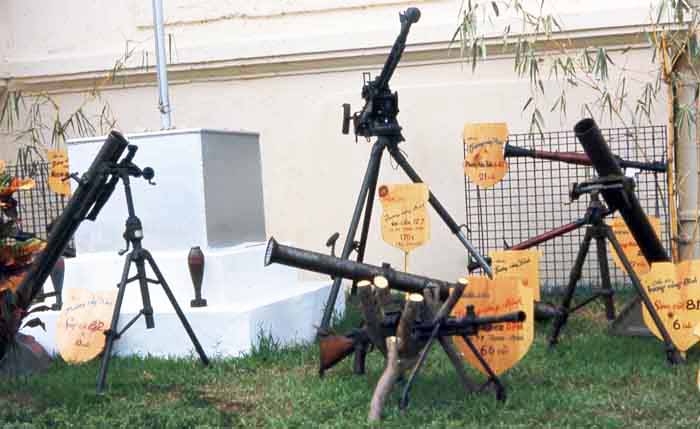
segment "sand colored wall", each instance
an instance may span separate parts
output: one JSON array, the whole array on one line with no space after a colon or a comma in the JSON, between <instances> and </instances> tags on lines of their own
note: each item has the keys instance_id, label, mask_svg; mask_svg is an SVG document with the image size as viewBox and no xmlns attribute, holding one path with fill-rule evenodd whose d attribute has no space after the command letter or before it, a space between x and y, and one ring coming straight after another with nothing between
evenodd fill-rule
<instances>
[{"instance_id":1,"label":"sand colored wall","mask_svg":"<svg viewBox=\"0 0 700 429\"><path fill-rule=\"evenodd\" d=\"M400 93L400 119L407 141L402 144L408 158L459 223L465 221L461 131L466 121L506 121L513 132L526 132L529 120L521 111L529 93L529 83L514 76L512 57L493 55L473 72L455 60L456 51L447 51L459 8L459 1L439 0L413 2L350 0L265 1L253 2L219 0L208 2L175 0L166 2L166 32L173 34L177 48L170 67L173 120L178 128L197 127L255 131L260 133L267 232L279 239L320 251L327 237L336 230L345 234L369 154L370 144L340 134L342 103L349 102L359 110L363 71L378 72L399 28L397 12L412 4L420 7L424 15L411 32L408 51L391 84ZM12 36L10 43L0 43L0 76L13 76L8 85L33 89L48 88L67 110L84 99L78 92L110 66L123 50L126 39L141 41L136 50L153 51L149 2L68 1L59 6L15 0L6 3ZM575 29L574 40L591 40L614 46L634 46L623 63L647 78L656 70L634 24L643 22L649 9L644 1L584 2L560 2L565 26ZM104 88L102 94L113 110L121 128L129 133L160 128L153 68L139 70L137 53L127 81ZM432 242L414 253L409 270L450 279L462 274L467 253L434 215ZM582 88L569 94L569 116L563 119L544 108L547 129L570 129L580 116L575 101L592 97ZM401 266L402 254L382 242L374 222L366 259ZM402 182L407 180L384 158L380 182ZM656 123L665 123L665 103L658 104ZM66 16L67 26L55 23L57 14ZM12 155L4 138L4 156Z\"/></svg>"}]
</instances>

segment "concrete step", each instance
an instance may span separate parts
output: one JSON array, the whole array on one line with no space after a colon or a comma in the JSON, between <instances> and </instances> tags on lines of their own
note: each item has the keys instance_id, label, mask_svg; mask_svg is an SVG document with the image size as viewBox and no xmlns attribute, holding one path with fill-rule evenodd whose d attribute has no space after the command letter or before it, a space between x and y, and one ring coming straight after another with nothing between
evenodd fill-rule
<instances>
[{"instance_id":1,"label":"concrete step","mask_svg":"<svg viewBox=\"0 0 700 429\"><path fill-rule=\"evenodd\" d=\"M221 248L204 248L205 266L202 287L202 295L208 302L235 308L243 301L248 301L251 306L256 306L282 295L294 294L293 284L298 281L298 271L278 264L264 267L264 259L265 247L264 243L248 243L240 246ZM85 288L91 290L106 290L116 287L122 276L126 255L120 256L115 252L99 252L80 255L76 258L66 259L64 288ZM153 251L152 255L170 288L182 306L189 305L190 300L194 298L194 290L187 264L188 249L164 251ZM128 285L123 306L124 311L138 311L142 305L138 282L133 282ZM149 287L152 297L154 309L169 306L166 296L159 285L153 284ZM155 280L155 275L147 264L147 276ZM129 276L136 276L136 266L132 264Z\"/></svg>"},{"instance_id":2,"label":"concrete step","mask_svg":"<svg viewBox=\"0 0 700 429\"><path fill-rule=\"evenodd\" d=\"M276 285L279 295L266 301L260 300L256 303L249 301L228 304L209 300L209 307L199 308L189 308L189 301L180 300L180 305L205 351L209 357L235 357L249 352L260 341L260 335L270 336L282 345L289 345L313 340L322 315L330 287L330 281L317 282L296 282L284 285ZM121 355L149 355L163 357L197 357L196 352L177 316L170 305L154 304L155 329L149 330L145 329L145 323L141 318L116 342L114 352ZM57 353L55 340L58 312L51 311L36 314L46 325L46 332L39 328L24 328L21 332L34 336L51 353ZM139 312L136 308L122 312L119 321L120 329ZM344 294L340 294L335 310L341 313L344 309Z\"/></svg>"}]
</instances>

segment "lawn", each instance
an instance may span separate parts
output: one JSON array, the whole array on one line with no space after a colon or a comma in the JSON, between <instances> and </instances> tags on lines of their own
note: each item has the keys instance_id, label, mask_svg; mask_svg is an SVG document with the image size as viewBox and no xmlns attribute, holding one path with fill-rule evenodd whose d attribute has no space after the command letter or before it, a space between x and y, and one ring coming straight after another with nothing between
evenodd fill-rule
<instances>
[{"instance_id":1,"label":"lawn","mask_svg":"<svg viewBox=\"0 0 700 429\"><path fill-rule=\"evenodd\" d=\"M215 359L211 367L203 368L194 360L116 358L111 361L107 394L95 395L95 384L98 362L73 367L57 361L46 374L10 381L4 380L0 389L0 428L67 427L91 428L186 427L365 427L369 401L383 365L379 352L369 354L367 376L353 376L349 359L329 371L323 380L317 376L318 346L314 344L281 349L272 341L265 341L247 357L236 359ZM601 307L591 306L574 317L563 333L560 346L554 351L547 350L546 338L550 325L538 323L535 342L526 357L502 377L509 391L506 403L497 402L491 394L464 394L446 358L436 347L413 391L412 401L405 414L398 410L398 391L393 392L380 427L483 428L552 427L651 428L700 427L700 394L694 382L700 355L691 349L686 366L670 367L665 363L662 342L648 338L608 337ZM340 324L346 326L356 323L356 315L352 314Z\"/></svg>"}]
</instances>

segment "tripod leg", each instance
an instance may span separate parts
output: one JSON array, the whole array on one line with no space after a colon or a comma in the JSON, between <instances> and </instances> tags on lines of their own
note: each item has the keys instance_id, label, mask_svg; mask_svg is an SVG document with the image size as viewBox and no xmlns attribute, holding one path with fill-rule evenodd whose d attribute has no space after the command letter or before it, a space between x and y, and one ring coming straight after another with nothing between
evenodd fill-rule
<instances>
[{"instance_id":1,"label":"tripod leg","mask_svg":"<svg viewBox=\"0 0 700 429\"><path fill-rule=\"evenodd\" d=\"M370 182L368 185L365 209L365 212L363 218L363 223L361 232L357 257L357 262L363 262L370 225L375 193L377 184L383 151L380 151L377 157L376 164L372 165L373 170L370 178Z\"/></svg>"},{"instance_id":2,"label":"tripod leg","mask_svg":"<svg viewBox=\"0 0 700 429\"><path fill-rule=\"evenodd\" d=\"M558 310L558 314L554 322L553 332L549 340L550 347L554 347L558 342L561 329L567 323L571 305L577 284L581 276L582 270L590 245L593 233L592 228L587 228L582 242L579 249L575 263L571 271L568 285L561 305Z\"/></svg>"},{"instance_id":3,"label":"tripod leg","mask_svg":"<svg viewBox=\"0 0 700 429\"><path fill-rule=\"evenodd\" d=\"M143 249L133 250L133 258L137 268L138 278L142 297L143 309L147 329L153 329L155 325L153 315L153 309L151 304L150 295L148 288L147 279L145 268L144 257L145 252Z\"/></svg>"},{"instance_id":4,"label":"tripod leg","mask_svg":"<svg viewBox=\"0 0 700 429\"><path fill-rule=\"evenodd\" d=\"M200 343L171 291L151 254L147 250L143 250L143 256L148 262L156 277L158 282L162 287L182 324L195 348L201 360L204 365L209 365L209 360L204 351Z\"/></svg>"},{"instance_id":5,"label":"tripod leg","mask_svg":"<svg viewBox=\"0 0 700 429\"><path fill-rule=\"evenodd\" d=\"M436 197L431 191L429 194L429 202L434 209L453 234L455 234L463 245L489 276L494 277L490 267L479 252L467 239L463 231ZM396 144L386 146L391 156L404 171L414 183L423 183L423 181L401 152Z\"/></svg>"},{"instance_id":6,"label":"tripod leg","mask_svg":"<svg viewBox=\"0 0 700 429\"><path fill-rule=\"evenodd\" d=\"M611 321L615 319L615 310L613 296L613 292L610 279L610 275L604 231L600 235L597 231L596 235L597 255L601 277L601 286L605 294L603 298L605 306L607 319Z\"/></svg>"},{"instance_id":7,"label":"tripod leg","mask_svg":"<svg viewBox=\"0 0 700 429\"><path fill-rule=\"evenodd\" d=\"M493 382L496 389L496 396L497 400L501 401L505 401L506 397L506 393L505 388L500 381L500 380L485 360L481 354L471 340L466 334L461 336L471 351L480 363L488 375L488 382Z\"/></svg>"},{"instance_id":8,"label":"tripod leg","mask_svg":"<svg viewBox=\"0 0 700 429\"><path fill-rule=\"evenodd\" d=\"M367 196L370 184L374 181L376 183L374 177L378 175L382 153L385 147L385 140L380 138L373 146L367 168L354 210L353 214L340 258L343 259L348 259L353 247L354 240L362 211L367 200ZM320 333L328 330L342 280L340 277L336 277L333 282L326 304L319 329Z\"/></svg>"},{"instance_id":9,"label":"tripod leg","mask_svg":"<svg viewBox=\"0 0 700 429\"><path fill-rule=\"evenodd\" d=\"M435 339L438 338L439 329L441 324L437 323L433 329L431 336L427 343L424 346L420 353L417 361L414 365L402 392L399 408L403 410L408 406L410 390L428 355Z\"/></svg>"},{"instance_id":10,"label":"tripod leg","mask_svg":"<svg viewBox=\"0 0 700 429\"><path fill-rule=\"evenodd\" d=\"M102 392L104 388L114 340L116 340L119 318L124 295L132 260L133 253L129 253L125 260L122 276L118 288L118 292L114 308L111 322L109 330L105 331L106 341L105 347L102 358L101 365L98 377L96 390L98 394Z\"/></svg>"},{"instance_id":11,"label":"tripod leg","mask_svg":"<svg viewBox=\"0 0 700 429\"><path fill-rule=\"evenodd\" d=\"M608 239L611 243L629 276L631 281L644 305L646 307L663 339L666 349L667 361L672 365L685 362L683 358L673 343L668 332L663 324L646 291L642 286L640 281L629 261L625 255L621 246L610 227L606 227L606 234Z\"/></svg>"}]
</instances>

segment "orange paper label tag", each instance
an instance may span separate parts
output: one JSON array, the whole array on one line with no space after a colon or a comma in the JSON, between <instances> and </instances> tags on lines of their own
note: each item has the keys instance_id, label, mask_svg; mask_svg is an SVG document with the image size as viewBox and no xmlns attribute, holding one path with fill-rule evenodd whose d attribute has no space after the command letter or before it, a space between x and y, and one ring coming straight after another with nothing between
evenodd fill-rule
<instances>
[{"instance_id":1,"label":"orange paper label tag","mask_svg":"<svg viewBox=\"0 0 700 429\"><path fill-rule=\"evenodd\" d=\"M464 170L469 179L480 187L487 188L494 186L502 180L508 170L504 155L504 146L508 137L507 123L483 123L481 124L464 124L464 137L465 153Z\"/></svg>"},{"instance_id":2,"label":"orange paper label tag","mask_svg":"<svg viewBox=\"0 0 700 429\"><path fill-rule=\"evenodd\" d=\"M106 341L105 331L110 328L117 290L96 292L76 288L64 290L65 302L57 321L56 342L60 354L66 362L73 363L86 362L96 357L103 351Z\"/></svg>"},{"instance_id":3,"label":"orange paper label tag","mask_svg":"<svg viewBox=\"0 0 700 429\"><path fill-rule=\"evenodd\" d=\"M530 250L508 250L492 251L488 253L492 260L492 266L494 273L497 278L513 278L521 280L523 286L530 288L533 292L534 301L540 301L540 287L539 266L540 252L534 248Z\"/></svg>"},{"instance_id":4,"label":"orange paper label tag","mask_svg":"<svg viewBox=\"0 0 700 429\"><path fill-rule=\"evenodd\" d=\"M642 284L659 316L662 323L668 332L674 345L681 351L686 351L700 340L694 333L700 322L700 260L682 262L676 265L670 262L654 263L648 273L641 277ZM643 318L646 325L657 338L663 339L648 310L643 305Z\"/></svg>"},{"instance_id":5,"label":"orange paper label tag","mask_svg":"<svg viewBox=\"0 0 700 429\"><path fill-rule=\"evenodd\" d=\"M429 190L426 184L422 183L410 184L381 185L378 190L379 197L382 205L383 211L381 219L381 229L382 239L387 243L404 251L409 252L430 240L430 221L427 209L429 197Z\"/></svg>"},{"instance_id":6,"label":"orange paper label tag","mask_svg":"<svg viewBox=\"0 0 700 429\"><path fill-rule=\"evenodd\" d=\"M629 261L637 275L641 275L648 272L650 268L649 264L640 249L637 243L623 219L620 216L607 221L620 244L623 250L625 255ZM660 237L661 226L659 217L649 216L649 220L656 234ZM621 270L625 271L623 264L610 243L610 250L615 265Z\"/></svg>"},{"instance_id":7,"label":"orange paper label tag","mask_svg":"<svg viewBox=\"0 0 700 429\"><path fill-rule=\"evenodd\" d=\"M469 276L469 286L465 289L464 294L455 307L452 316L461 317L466 315L466 305L473 305L477 316L496 316L519 311L525 312L526 318L524 322L511 322L494 324L479 330L477 335L469 338L488 364L497 375L506 371L519 362L525 355L529 349L534 339L534 310L532 289L523 286L519 280L508 278L489 279L481 276ZM487 374L480 362L461 337L454 337L455 343L468 363L473 367L485 374Z\"/></svg>"},{"instance_id":8,"label":"orange paper label tag","mask_svg":"<svg viewBox=\"0 0 700 429\"><path fill-rule=\"evenodd\" d=\"M50 165L49 186L52 191L60 195L69 196L71 192L70 189L70 181L65 179L69 176L69 172L68 155L66 149L49 149L47 152Z\"/></svg>"}]
</instances>

